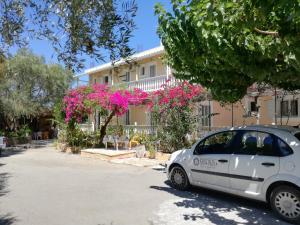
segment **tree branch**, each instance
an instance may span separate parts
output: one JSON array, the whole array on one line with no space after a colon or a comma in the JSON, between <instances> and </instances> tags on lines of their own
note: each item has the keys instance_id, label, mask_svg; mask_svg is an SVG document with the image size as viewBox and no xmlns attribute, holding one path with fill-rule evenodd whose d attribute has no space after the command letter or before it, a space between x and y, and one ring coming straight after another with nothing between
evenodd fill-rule
<instances>
[{"instance_id":1,"label":"tree branch","mask_svg":"<svg viewBox=\"0 0 300 225\"><path fill-rule=\"evenodd\" d=\"M277 37L279 36L279 33L276 31L264 31L259 29L255 27L254 30L259 33L261 34L270 35Z\"/></svg>"}]
</instances>

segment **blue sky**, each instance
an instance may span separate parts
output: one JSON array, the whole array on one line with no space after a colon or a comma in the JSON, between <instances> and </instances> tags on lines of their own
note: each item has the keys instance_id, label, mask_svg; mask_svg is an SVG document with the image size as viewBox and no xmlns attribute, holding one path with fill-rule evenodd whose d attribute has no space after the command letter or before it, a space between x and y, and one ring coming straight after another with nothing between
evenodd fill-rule
<instances>
[{"instance_id":1,"label":"blue sky","mask_svg":"<svg viewBox=\"0 0 300 225\"><path fill-rule=\"evenodd\" d=\"M132 47L138 51L145 50L158 46L161 43L156 33L157 27L157 16L154 15L154 5L159 2L163 5L168 9L170 8L170 0L136 0L138 7L138 11L135 20L137 27L134 33L130 43ZM54 51L50 43L46 41L36 40L32 40L29 44L29 48L36 54L44 56L46 58L47 62L51 62L56 63L57 59ZM100 62L96 63L95 61L88 58L86 58L86 65L85 69L97 65L102 63Z\"/></svg>"}]
</instances>

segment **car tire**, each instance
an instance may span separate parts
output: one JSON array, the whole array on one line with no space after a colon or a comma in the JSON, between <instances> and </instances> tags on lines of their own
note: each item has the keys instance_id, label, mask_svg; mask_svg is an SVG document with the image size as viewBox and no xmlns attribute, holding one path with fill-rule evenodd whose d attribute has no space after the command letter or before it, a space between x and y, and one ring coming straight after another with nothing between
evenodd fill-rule
<instances>
[{"instance_id":1,"label":"car tire","mask_svg":"<svg viewBox=\"0 0 300 225\"><path fill-rule=\"evenodd\" d=\"M188 177L185 171L182 167L178 166L174 166L171 170L170 174L170 178L171 186L179 190L186 190L188 189L190 185Z\"/></svg>"},{"instance_id":2,"label":"car tire","mask_svg":"<svg viewBox=\"0 0 300 225\"><path fill-rule=\"evenodd\" d=\"M281 218L289 223L300 224L300 191L292 186L283 185L278 187L277 187L271 192L270 199L270 204L273 211Z\"/></svg>"}]
</instances>

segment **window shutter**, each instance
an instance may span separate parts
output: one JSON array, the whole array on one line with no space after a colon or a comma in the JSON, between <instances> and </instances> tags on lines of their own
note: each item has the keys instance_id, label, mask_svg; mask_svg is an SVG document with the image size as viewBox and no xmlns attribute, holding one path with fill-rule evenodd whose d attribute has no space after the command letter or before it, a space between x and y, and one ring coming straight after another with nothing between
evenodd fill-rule
<instances>
[{"instance_id":1,"label":"window shutter","mask_svg":"<svg viewBox=\"0 0 300 225\"><path fill-rule=\"evenodd\" d=\"M155 65L151 65L150 68L150 77L155 77L156 75L156 66Z\"/></svg>"}]
</instances>

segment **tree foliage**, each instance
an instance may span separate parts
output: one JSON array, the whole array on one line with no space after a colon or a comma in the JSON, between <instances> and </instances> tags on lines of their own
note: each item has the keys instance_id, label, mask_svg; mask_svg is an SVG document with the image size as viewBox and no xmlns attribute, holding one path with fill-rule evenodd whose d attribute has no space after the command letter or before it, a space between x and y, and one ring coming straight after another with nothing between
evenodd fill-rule
<instances>
[{"instance_id":1,"label":"tree foliage","mask_svg":"<svg viewBox=\"0 0 300 225\"><path fill-rule=\"evenodd\" d=\"M8 130L12 130L16 128L16 122L20 117L24 117L28 118L36 116L44 111L51 110L55 102L61 100L69 86L72 79L72 73L61 66L56 64L46 64L44 59L35 55L26 49L20 49L14 57L6 59L2 64L2 70L0 70L0 114L1 126Z\"/></svg>"},{"instance_id":2,"label":"tree foliage","mask_svg":"<svg viewBox=\"0 0 300 225\"><path fill-rule=\"evenodd\" d=\"M259 1L255 0L233 1L224 0L216 1L206 0L200 1L194 0L188 1L172 0L173 12L166 12L161 5L156 5L156 12L159 16L159 34L166 51L169 62L176 71L176 77L199 83L210 89L214 99L229 102L235 102L244 96L248 87L254 83L264 83L288 90L300 89L300 4L299 0Z\"/></svg>"},{"instance_id":3,"label":"tree foliage","mask_svg":"<svg viewBox=\"0 0 300 225\"><path fill-rule=\"evenodd\" d=\"M58 55L58 59L63 61L69 68L82 68L84 61L82 55L86 54L98 60L102 60L104 51L109 51L111 60L115 60L121 57L126 57L130 55L132 51L128 44L132 33L135 27L133 19L136 14L137 6L134 0L130 1L104 0L2 0L0 3L0 52L7 53L7 48L14 45L23 46L28 42L28 36L36 38L50 40Z\"/></svg>"}]
</instances>

